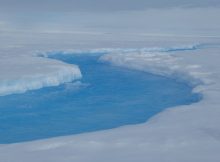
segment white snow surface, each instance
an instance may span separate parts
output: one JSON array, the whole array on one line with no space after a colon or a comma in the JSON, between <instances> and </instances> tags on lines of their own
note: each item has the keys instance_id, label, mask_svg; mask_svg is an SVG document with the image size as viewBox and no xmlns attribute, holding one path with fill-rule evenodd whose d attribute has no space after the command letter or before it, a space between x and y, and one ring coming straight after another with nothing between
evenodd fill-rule
<instances>
[{"instance_id":1,"label":"white snow surface","mask_svg":"<svg viewBox=\"0 0 220 162\"><path fill-rule=\"evenodd\" d=\"M184 7L180 9L176 8L156 9L144 11L133 11L105 13L62 13L58 14L45 13L13 12L7 11L0 15L0 95L25 92L25 90L60 84L81 77L79 67L46 58L35 57L39 54L48 55L47 51L60 51L64 53L79 52L92 52L110 53L101 57L100 61L108 62L114 65L153 73L186 81L194 85L194 91L202 93L203 98L200 102L168 109L155 116L145 123L136 125L125 126L114 129L70 136L13 144L0 145L0 162L220 162L220 156L220 96L220 25L219 21L220 9L207 7L199 8ZM193 49L182 51L164 51L160 49L174 49L178 47L186 47ZM211 45L204 47L200 44Z\"/></svg>"},{"instance_id":2,"label":"white snow surface","mask_svg":"<svg viewBox=\"0 0 220 162\"><path fill-rule=\"evenodd\" d=\"M54 86L60 85L60 84L76 80L81 78L81 73L78 67L79 66L66 64L62 62L57 61L44 58L29 56L25 56L21 55L17 56L11 56L1 55L0 64L0 96L8 95L10 94L26 92L25 91L38 89L43 87Z\"/></svg>"},{"instance_id":3,"label":"white snow surface","mask_svg":"<svg viewBox=\"0 0 220 162\"><path fill-rule=\"evenodd\" d=\"M182 51L186 51L199 49L204 46L206 45L197 43L190 45L186 45L170 47L156 47L138 48L104 48L81 50L73 50L55 51L51 51L42 53L38 53L36 54L37 56L48 57L58 53L60 53L64 55L75 54L91 54L89 55L95 54L100 55L110 53L119 53L121 54L126 53L124 54L131 53L139 53L154 52L152 53L159 52L167 52Z\"/></svg>"},{"instance_id":4,"label":"white snow surface","mask_svg":"<svg viewBox=\"0 0 220 162\"><path fill-rule=\"evenodd\" d=\"M127 53L114 52L103 55L99 60L109 62L114 65L149 72L190 82L196 86L193 91L203 93L203 100L197 103L190 105L186 105L168 109L157 115L145 123L136 125L126 126L114 129L83 134L22 143L4 145L0 145L0 161L3 162L89 162L120 162L124 161L129 162L147 162L145 161L160 162L219 162L220 158L219 149L220 151L220 128L219 124L220 120L220 111L219 107L220 103L220 60L220 47L211 47L203 49L180 52L173 52L169 53L136 51L126 52ZM70 66L61 63L43 58L33 57L31 63L52 62L47 66L49 67L55 64L58 70L61 64L63 68ZM41 70L48 77L48 73ZM12 76L5 76L13 79L13 74ZM5 67L2 63L1 67ZM15 76L17 72L14 72Z\"/></svg>"}]
</instances>

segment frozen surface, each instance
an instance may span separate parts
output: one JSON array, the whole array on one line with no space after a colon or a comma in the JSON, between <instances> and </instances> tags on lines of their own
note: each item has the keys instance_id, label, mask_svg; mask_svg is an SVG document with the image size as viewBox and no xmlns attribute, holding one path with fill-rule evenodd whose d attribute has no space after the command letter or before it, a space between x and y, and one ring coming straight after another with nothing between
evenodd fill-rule
<instances>
[{"instance_id":1,"label":"frozen surface","mask_svg":"<svg viewBox=\"0 0 220 162\"><path fill-rule=\"evenodd\" d=\"M107 61L119 66L125 66L125 62L130 65L129 68L133 68L145 71L149 71L164 75L173 76L170 74L181 74L180 77L189 78L191 82L195 79L203 83L196 87L194 91L202 93L205 98L200 102L192 105L182 106L175 109L169 109L161 113L146 123L133 126L128 126L110 130L80 135L65 137L51 139L33 142L8 145L1 145L0 150L1 160L5 162L14 161L18 162L41 161L46 162L50 161L57 162L62 161L66 162L73 161L80 161L84 162L97 161L126 161L130 162L137 161L161 161L174 162L178 161L183 162L188 161L193 162L197 161L204 162L210 161L215 162L219 161L220 138L219 119L219 97L220 79L219 48L215 46L213 47L195 51L191 51L180 53L152 54L146 53L110 54L103 56L102 60Z\"/></svg>"},{"instance_id":2,"label":"frozen surface","mask_svg":"<svg viewBox=\"0 0 220 162\"><path fill-rule=\"evenodd\" d=\"M127 70L129 69L109 65L99 61L99 56L95 56L90 54L78 55L74 54L66 55L57 54L52 58L60 60L69 64L76 64L80 67L83 77L80 81L63 84L59 86L44 88L37 90L27 92L23 94L5 96L0 98L0 131L0 143L4 144L37 140L67 135L77 134L115 128L125 125L144 123L151 117L167 108L182 105L191 104L200 100L200 95L192 92L192 88L186 84L177 82L175 80L135 70Z\"/></svg>"},{"instance_id":3,"label":"frozen surface","mask_svg":"<svg viewBox=\"0 0 220 162\"><path fill-rule=\"evenodd\" d=\"M21 93L30 90L38 89L43 87L54 86L60 85L60 84L73 81L81 78L81 73L78 67L74 65L69 65L62 62L46 59L38 57L22 56L13 56L9 57L3 55L0 60L0 96L17 93Z\"/></svg>"},{"instance_id":4,"label":"frozen surface","mask_svg":"<svg viewBox=\"0 0 220 162\"><path fill-rule=\"evenodd\" d=\"M38 53L37 56L48 57L52 56L56 53L64 55L67 55L72 53L75 54L84 54L97 55L101 55L111 53L121 53L119 54L128 53L144 53L149 52L147 53L154 52L152 53L159 52L169 52L186 51L195 50L205 47L203 46L207 46L204 44L194 44L190 45L186 45L170 47L157 47L139 48L104 48L85 50L68 50L62 51L56 52L58 51L52 51L44 53Z\"/></svg>"},{"instance_id":5,"label":"frozen surface","mask_svg":"<svg viewBox=\"0 0 220 162\"><path fill-rule=\"evenodd\" d=\"M129 162L141 162L145 161L160 162L219 162L220 156L219 152L220 148L220 120L219 116L220 112L220 57L219 16L220 10L216 8L191 9L169 9L140 12L105 14L94 15L89 13L87 16L71 15L67 19L65 14L59 20L55 19L52 23L47 20L51 20L48 15L43 24L36 24L36 18L33 23L23 25L31 31L25 33L16 31L12 32L7 32L10 22L4 21L0 22L3 32L1 32L0 47L1 60L4 57L17 58L23 55L28 56L47 51L68 51L74 49L121 48L126 49L137 49L145 47L149 48L156 47L177 47L181 46L207 43L211 46L203 49L180 52L163 53L141 52L136 51L130 52L124 55L114 53L103 56L102 60L120 66L137 69L142 71L153 72L171 77L187 80L194 84L200 83L193 91L203 93L203 100L195 104L169 109L159 114L144 124L123 127L111 130L85 134L17 144L5 145L0 145L0 161L5 162L76 162L120 162L124 161ZM17 25L12 24L14 30L21 29L22 25ZM32 26L37 26L34 31L30 30ZM1 74L5 74L5 71L0 70ZM73 26L81 23L81 26ZM45 29L40 33L39 29Z\"/></svg>"}]
</instances>

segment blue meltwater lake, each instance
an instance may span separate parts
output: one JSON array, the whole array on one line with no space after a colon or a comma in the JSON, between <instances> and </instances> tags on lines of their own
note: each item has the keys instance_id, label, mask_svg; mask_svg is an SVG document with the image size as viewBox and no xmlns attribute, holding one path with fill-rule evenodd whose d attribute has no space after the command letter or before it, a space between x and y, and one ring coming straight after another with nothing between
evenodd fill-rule
<instances>
[{"instance_id":1,"label":"blue meltwater lake","mask_svg":"<svg viewBox=\"0 0 220 162\"><path fill-rule=\"evenodd\" d=\"M184 83L178 82L172 79L167 78L143 72L116 67L98 61L99 56L79 55L64 55L58 54L51 57L71 64L75 64L79 65L83 76L82 80L76 82L68 83L55 87L43 88L39 90L30 91L23 94L17 94L0 97L0 143L3 144L28 141L81 133L114 128L125 125L142 123L147 121L151 117L169 107L173 107L179 105L184 105L199 101L201 97L199 94L192 93L192 87Z\"/></svg>"}]
</instances>

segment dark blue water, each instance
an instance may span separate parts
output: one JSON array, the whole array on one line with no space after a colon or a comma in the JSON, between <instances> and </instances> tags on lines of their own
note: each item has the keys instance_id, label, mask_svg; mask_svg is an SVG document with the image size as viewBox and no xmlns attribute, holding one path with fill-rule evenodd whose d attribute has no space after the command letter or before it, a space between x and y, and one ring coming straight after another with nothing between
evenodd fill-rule
<instances>
[{"instance_id":1,"label":"dark blue water","mask_svg":"<svg viewBox=\"0 0 220 162\"><path fill-rule=\"evenodd\" d=\"M196 102L200 99L200 95L191 93L192 88L185 84L179 83L174 80L146 73L111 66L97 61L98 56L74 55L67 56L59 55L55 55L54 58L71 64L73 63L79 65L83 75L81 82L71 83L64 84L56 87L45 88L21 94L0 97L0 143L9 143L20 142L53 137L76 134L113 128L125 125L142 123L146 121L154 115L169 107L180 105L189 104Z\"/></svg>"}]
</instances>

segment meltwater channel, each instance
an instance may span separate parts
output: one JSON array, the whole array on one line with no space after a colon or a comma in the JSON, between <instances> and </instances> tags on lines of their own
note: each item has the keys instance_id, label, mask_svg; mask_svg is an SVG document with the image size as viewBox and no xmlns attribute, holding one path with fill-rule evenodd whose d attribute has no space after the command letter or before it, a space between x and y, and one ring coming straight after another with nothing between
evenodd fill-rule
<instances>
[{"instance_id":1,"label":"meltwater channel","mask_svg":"<svg viewBox=\"0 0 220 162\"><path fill-rule=\"evenodd\" d=\"M28 141L75 134L114 128L125 125L142 123L147 121L151 117L167 108L179 105L191 104L200 100L201 96L192 92L192 87L186 84L175 81L175 80L143 72L125 69L109 65L98 61L99 56L82 55L69 55L55 54L51 58L60 60L70 64L78 64L83 75L83 79L79 81L65 84L55 87L49 87L27 92L23 94L17 94L0 97L0 143L3 144Z\"/></svg>"}]
</instances>

